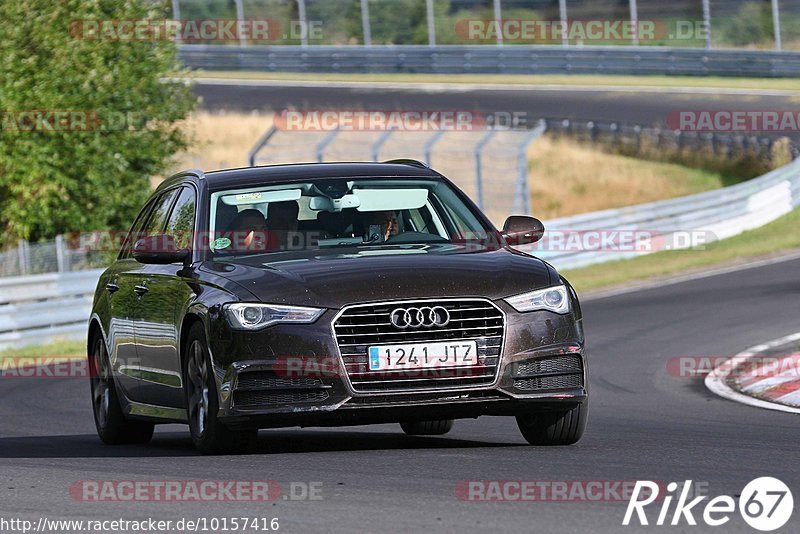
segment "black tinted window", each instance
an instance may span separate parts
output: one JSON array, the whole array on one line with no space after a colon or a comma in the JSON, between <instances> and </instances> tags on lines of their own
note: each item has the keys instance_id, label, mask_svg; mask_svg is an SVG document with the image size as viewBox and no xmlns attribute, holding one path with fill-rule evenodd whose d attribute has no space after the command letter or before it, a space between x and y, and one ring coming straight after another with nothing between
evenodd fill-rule
<instances>
[{"instance_id":1,"label":"black tinted window","mask_svg":"<svg viewBox=\"0 0 800 534\"><path fill-rule=\"evenodd\" d=\"M137 236L141 235L143 226L147 219L148 214L152 208L154 201L149 201L139 213L123 243L118 257L122 259L130 257L133 244L135 241Z\"/></svg>"},{"instance_id":2,"label":"black tinted window","mask_svg":"<svg viewBox=\"0 0 800 534\"><path fill-rule=\"evenodd\" d=\"M173 236L176 244L179 249L190 249L192 246L192 237L194 229L195 211L196 207L195 194L193 188L189 187L185 187L180 190L178 198L173 208L166 225L165 234Z\"/></svg>"},{"instance_id":3,"label":"black tinted window","mask_svg":"<svg viewBox=\"0 0 800 534\"><path fill-rule=\"evenodd\" d=\"M168 213L173 202L180 189L174 189L164 193L157 199L153 209L143 229L145 235L153 235L163 233L165 226Z\"/></svg>"}]
</instances>

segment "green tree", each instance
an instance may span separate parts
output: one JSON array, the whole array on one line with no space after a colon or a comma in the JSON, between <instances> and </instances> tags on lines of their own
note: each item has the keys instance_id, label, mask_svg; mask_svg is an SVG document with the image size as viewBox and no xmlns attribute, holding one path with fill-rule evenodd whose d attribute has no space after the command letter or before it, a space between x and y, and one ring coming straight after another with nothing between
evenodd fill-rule
<instances>
[{"instance_id":1,"label":"green tree","mask_svg":"<svg viewBox=\"0 0 800 534\"><path fill-rule=\"evenodd\" d=\"M164 172L171 156L190 143L178 124L197 103L189 87L182 83L164 81L164 77L179 70L175 43L167 40L135 41L84 38L75 21L162 19L169 13L166 4L153 11L153 2L130 0L19 0L0 2L0 123L0 249L22 238L33 240L49 239L62 232L127 228L150 191L150 177ZM24 130L23 113L35 110L54 112L75 111L79 121L64 128ZM89 117L87 128L81 131L80 117Z\"/></svg>"}]
</instances>

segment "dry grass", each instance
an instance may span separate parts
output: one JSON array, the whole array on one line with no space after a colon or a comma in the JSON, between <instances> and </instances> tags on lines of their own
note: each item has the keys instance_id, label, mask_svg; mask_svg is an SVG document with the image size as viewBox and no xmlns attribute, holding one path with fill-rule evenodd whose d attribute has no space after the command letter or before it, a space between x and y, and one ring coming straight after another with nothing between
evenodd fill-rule
<instances>
[{"instance_id":1,"label":"dry grass","mask_svg":"<svg viewBox=\"0 0 800 534\"><path fill-rule=\"evenodd\" d=\"M545 137L532 144L529 150L529 178L531 186L533 207L536 214L544 219L631 205L690 194L720 187L723 182L721 175L708 171L688 168L677 164L648 161L602 152L568 139L554 139Z\"/></svg>"},{"instance_id":2,"label":"dry grass","mask_svg":"<svg viewBox=\"0 0 800 534\"><path fill-rule=\"evenodd\" d=\"M553 139L545 137L536 141L529 150L530 181L532 192L532 205L536 214L545 219L560 216L628 205L684 195L719 187L723 181L720 176L711 172L688 168L675 164L647 161L602 152L567 139ZM173 169L199 168L207 170L245 166L247 152L272 123L272 114L215 113L201 112L187 120L186 127L195 139L195 144L189 151L176 155ZM437 166L446 169L459 162L443 162L440 157ZM463 159L463 155L453 154L452 158Z\"/></svg>"},{"instance_id":3,"label":"dry grass","mask_svg":"<svg viewBox=\"0 0 800 534\"><path fill-rule=\"evenodd\" d=\"M189 151L176 155L173 167L175 171L191 168L199 168L206 171L246 166L248 152L262 134L273 124L273 113L254 114L236 113L215 113L201 112L195 114L186 121L185 127L196 141Z\"/></svg>"}]
</instances>

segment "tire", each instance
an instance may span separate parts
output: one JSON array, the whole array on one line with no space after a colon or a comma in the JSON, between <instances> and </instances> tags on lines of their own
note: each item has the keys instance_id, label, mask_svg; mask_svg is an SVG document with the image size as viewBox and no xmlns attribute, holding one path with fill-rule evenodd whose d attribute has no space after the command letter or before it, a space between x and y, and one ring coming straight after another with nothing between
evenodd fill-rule
<instances>
[{"instance_id":1,"label":"tire","mask_svg":"<svg viewBox=\"0 0 800 534\"><path fill-rule=\"evenodd\" d=\"M584 432L588 416L588 404L584 403L567 410L520 415L516 417L518 426L523 436L531 445L546 446L572 445L580 440Z\"/></svg>"},{"instance_id":2,"label":"tire","mask_svg":"<svg viewBox=\"0 0 800 534\"><path fill-rule=\"evenodd\" d=\"M104 444L111 445L134 444L145 444L151 440L154 430L154 424L140 421L126 419L122 411L116 389L105 342L101 334L97 334L92 342L89 356L90 382L94 418L98 436Z\"/></svg>"},{"instance_id":3,"label":"tire","mask_svg":"<svg viewBox=\"0 0 800 534\"><path fill-rule=\"evenodd\" d=\"M454 422L451 418L450 420L421 421L415 422L401 422L400 424L403 431L408 435L443 435L448 433L453 427Z\"/></svg>"},{"instance_id":4,"label":"tire","mask_svg":"<svg viewBox=\"0 0 800 534\"><path fill-rule=\"evenodd\" d=\"M219 405L216 381L212 368L203 325L196 322L190 329L182 364L184 381L184 387L191 438L197 450L204 454L223 454L243 452L249 449L255 441L258 429L232 430L218 420Z\"/></svg>"}]
</instances>

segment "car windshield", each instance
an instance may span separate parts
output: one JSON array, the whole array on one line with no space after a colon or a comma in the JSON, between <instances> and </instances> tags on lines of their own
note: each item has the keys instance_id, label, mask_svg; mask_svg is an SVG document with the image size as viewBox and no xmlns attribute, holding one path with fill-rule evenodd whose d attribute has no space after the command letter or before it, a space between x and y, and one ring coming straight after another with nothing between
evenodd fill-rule
<instances>
[{"instance_id":1,"label":"car windshield","mask_svg":"<svg viewBox=\"0 0 800 534\"><path fill-rule=\"evenodd\" d=\"M387 247L409 245L484 243L494 236L494 230L488 229L455 191L446 182L429 179L373 179L324 179L221 190L212 193L210 211L210 249L214 256L235 256L308 250L321 251L358 247Z\"/></svg>"}]
</instances>

